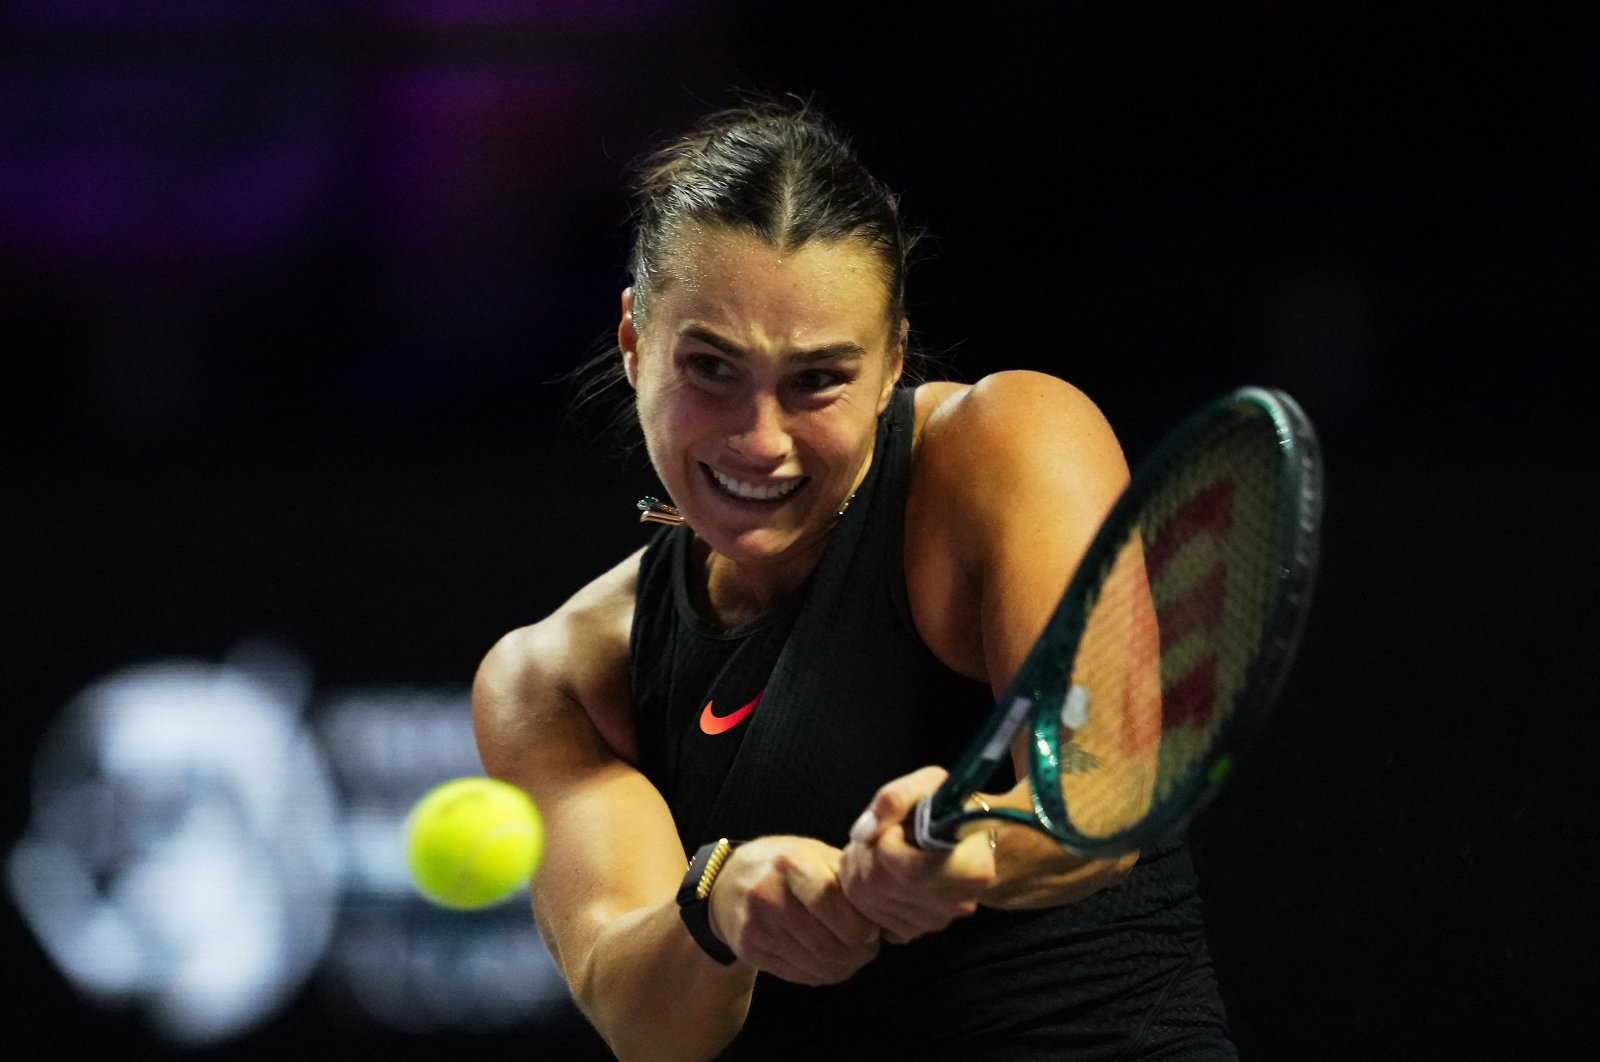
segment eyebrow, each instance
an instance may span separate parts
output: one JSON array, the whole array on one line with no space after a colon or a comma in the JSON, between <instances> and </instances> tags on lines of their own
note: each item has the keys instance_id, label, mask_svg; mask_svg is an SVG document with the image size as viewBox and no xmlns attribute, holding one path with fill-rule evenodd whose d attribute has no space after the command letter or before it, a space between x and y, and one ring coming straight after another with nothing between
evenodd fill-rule
<instances>
[{"instance_id":1,"label":"eyebrow","mask_svg":"<svg viewBox=\"0 0 1600 1062\"><path fill-rule=\"evenodd\" d=\"M806 364L831 360L864 358L867 354L865 347L849 342L843 342L789 355L789 360ZM744 350L708 329L700 326L690 325L681 330L680 334L703 342L729 357L742 359L747 356Z\"/></svg>"}]
</instances>

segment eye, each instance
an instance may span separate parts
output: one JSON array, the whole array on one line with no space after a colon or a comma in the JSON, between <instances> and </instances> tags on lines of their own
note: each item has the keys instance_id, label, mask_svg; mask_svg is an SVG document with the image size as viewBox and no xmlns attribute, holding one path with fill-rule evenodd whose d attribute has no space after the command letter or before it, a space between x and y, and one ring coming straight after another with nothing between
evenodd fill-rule
<instances>
[{"instance_id":1,"label":"eye","mask_svg":"<svg viewBox=\"0 0 1600 1062\"><path fill-rule=\"evenodd\" d=\"M820 369L809 369L797 374L794 380L795 386L803 391L812 392L824 391L841 385L847 382L847 378L844 374L834 370Z\"/></svg>"},{"instance_id":2,"label":"eye","mask_svg":"<svg viewBox=\"0 0 1600 1062\"><path fill-rule=\"evenodd\" d=\"M708 380L725 380L733 377L734 371L723 358L704 352L692 352L685 355L683 361L690 372L696 376Z\"/></svg>"}]
</instances>

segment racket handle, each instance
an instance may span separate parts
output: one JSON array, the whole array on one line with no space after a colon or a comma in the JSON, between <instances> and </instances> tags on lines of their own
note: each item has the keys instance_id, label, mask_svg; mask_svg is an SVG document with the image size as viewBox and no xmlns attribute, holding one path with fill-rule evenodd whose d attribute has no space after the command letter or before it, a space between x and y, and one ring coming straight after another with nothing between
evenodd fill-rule
<instances>
[{"instance_id":1,"label":"racket handle","mask_svg":"<svg viewBox=\"0 0 1600 1062\"><path fill-rule=\"evenodd\" d=\"M932 797L924 797L918 801L908 819L911 828L906 831L906 838L913 846L921 849L942 850L952 850L956 845L955 841L936 836L933 831L931 818L932 812Z\"/></svg>"}]
</instances>

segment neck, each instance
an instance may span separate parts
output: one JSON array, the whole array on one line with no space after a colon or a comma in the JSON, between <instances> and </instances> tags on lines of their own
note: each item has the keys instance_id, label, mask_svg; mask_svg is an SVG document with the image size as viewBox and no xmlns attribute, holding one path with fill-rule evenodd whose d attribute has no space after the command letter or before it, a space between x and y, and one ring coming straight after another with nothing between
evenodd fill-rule
<instances>
[{"instance_id":1,"label":"neck","mask_svg":"<svg viewBox=\"0 0 1600 1062\"><path fill-rule=\"evenodd\" d=\"M802 586L820 562L828 540L827 535L802 553L760 566L742 565L712 551L697 539L694 545L699 568L704 572L704 579L692 581L699 600L695 603L706 617L721 627L734 628L753 621L775 609Z\"/></svg>"},{"instance_id":2,"label":"neck","mask_svg":"<svg viewBox=\"0 0 1600 1062\"><path fill-rule=\"evenodd\" d=\"M725 629L744 625L770 612L801 587L820 563L833 532L831 524L827 531L795 552L760 565L741 564L714 552L698 536L693 540L692 557L704 573L704 580L693 580L692 592L696 595L695 605L702 615ZM873 455L870 450L853 483L849 494L837 509L836 518L842 518L852 503L871 466Z\"/></svg>"}]
</instances>

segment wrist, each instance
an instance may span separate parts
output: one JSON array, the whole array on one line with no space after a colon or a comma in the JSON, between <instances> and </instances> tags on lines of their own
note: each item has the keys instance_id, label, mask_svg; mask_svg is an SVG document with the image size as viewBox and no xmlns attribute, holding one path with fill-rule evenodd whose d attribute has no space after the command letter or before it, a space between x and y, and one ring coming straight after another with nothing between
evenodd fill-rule
<instances>
[{"instance_id":1,"label":"wrist","mask_svg":"<svg viewBox=\"0 0 1600 1062\"><path fill-rule=\"evenodd\" d=\"M697 850L680 885L676 899L680 916L691 937L704 952L721 965L730 965L738 958L725 941L715 932L710 919L710 900L713 887L728 858L740 842L722 838Z\"/></svg>"}]
</instances>

